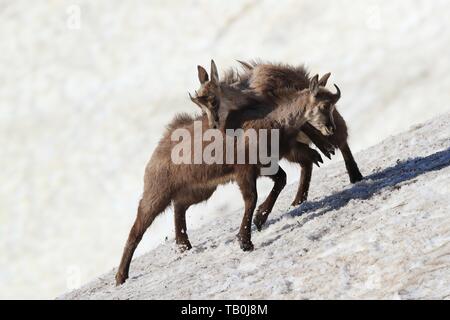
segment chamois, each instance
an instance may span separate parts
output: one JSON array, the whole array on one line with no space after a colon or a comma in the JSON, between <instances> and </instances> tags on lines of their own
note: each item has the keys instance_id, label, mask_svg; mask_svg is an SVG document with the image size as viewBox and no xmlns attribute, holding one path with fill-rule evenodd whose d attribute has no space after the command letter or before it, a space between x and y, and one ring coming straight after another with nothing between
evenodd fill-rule
<instances>
[{"instance_id":1,"label":"chamois","mask_svg":"<svg viewBox=\"0 0 450 320\"><path fill-rule=\"evenodd\" d=\"M187 209L192 205L209 199L218 185L234 181L238 184L245 203L244 213L238 236L240 247L245 251L252 250L251 233L252 216L257 202L256 181L263 167L260 161L256 164L222 164L218 163L210 164L174 163L172 156L173 149L179 142L173 140L173 133L178 129L186 129L190 134L190 139L181 143L192 144L193 140L195 127L199 125L205 130L209 129L209 122L207 116L203 115L196 118L183 114L176 117L169 126L156 148L146 168L144 178L144 189L137 212L137 216L128 237L116 276L116 285L123 284L128 277L130 265L134 252L144 233L158 215L166 209L172 201L174 211L175 221L176 243L183 249L192 248L187 233L185 214ZM230 91L245 98L234 100L246 103L252 100L253 108L246 107L235 113L234 117L228 117L229 121L235 122L232 126L249 130L267 129L269 133L274 129L279 129L280 154L286 153L290 148L282 143L291 134L291 128L297 128L307 121L318 119L324 124L330 121L331 111L331 106L335 104L340 96L319 87L317 77L311 81L310 87L297 93L295 98L290 99L288 103L275 107L269 103L264 104L265 100L253 97L246 99L244 93L239 90L220 84L216 66L212 61L212 68L210 86L219 94L215 97L221 98L223 92ZM229 100L221 99L218 103L219 108L228 108ZM203 148L210 143L202 139L201 144ZM221 130L216 131L225 139L225 131ZM207 99L207 97L198 96L194 99Z\"/></svg>"},{"instance_id":2,"label":"chamois","mask_svg":"<svg viewBox=\"0 0 450 320\"><path fill-rule=\"evenodd\" d=\"M307 200L312 173L312 169L315 158L308 146L312 141L328 158L336 147L340 149L344 159L351 183L359 182L363 178L355 161L347 142L348 132L346 124L339 112L335 109L333 113L333 118L335 125L335 133L325 138L323 128L319 131L310 123L304 124L298 133L297 139L298 144L294 146L302 152L294 152L286 157L288 161L301 164L301 175L299 187L291 206L296 206ZM249 63L238 61L244 68L245 72L241 73L231 69L226 72L223 82L245 91L249 91L272 101L276 104L285 100L293 90L307 89L311 81L308 73L304 67L294 67L289 65L253 62ZM255 217L255 224L259 231L265 222L273 207L272 201L264 201L258 208ZM319 81L320 87L325 87L331 74L327 72Z\"/></svg>"},{"instance_id":3,"label":"chamois","mask_svg":"<svg viewBox=\"0 0 450 320\"><path fill-rule=\"evenodd\" d=\"M240 81L245 78L245 82L249 89L256 93L265 97L276 97L284 94L285 88L301 90L309 87L310 80L309 75L304 66L294 67L286 64L262 63L254 62L250 63L239 61L246 71L244 75L240 75ZM348 144L348 129L345 121L336 108L333 113L333 117L336 127L334 133L326 138L334 146L340 149L346 166L351 184L361 181L363 177L353 156ZM307 137L313 134L314 128L307 125L302 127L302 130L299 135L299 141L309 145L312 141ZM319 81L319 85L325 87L331 74L327 72Z\"/></svg>"}]
</instances>

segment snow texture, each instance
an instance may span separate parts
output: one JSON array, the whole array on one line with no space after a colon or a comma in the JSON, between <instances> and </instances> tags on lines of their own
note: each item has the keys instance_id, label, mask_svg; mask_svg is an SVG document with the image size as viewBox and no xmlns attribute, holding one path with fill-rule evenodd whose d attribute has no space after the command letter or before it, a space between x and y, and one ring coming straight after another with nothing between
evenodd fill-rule
<instances>
[{"instance_id":1,"label":"snow texture","mask_svg":"<svg viewBox=\"0 0 450 320\"><path fill-rule=\"evenodd\" d=\"M253 230L254 251L249 253L240 250L235 238L242 215L242 210L224 213L200 228L189 232L193 249L187 253L179 253L171 240L131 262L130 280L120 287L114 287L115 269L76 291L63 295L61 299L326 299L450 299L450 153L450 113L419 125L400 135L390 137L379 144L357 154L356 159L366 176L363 181L354 185L349 184L344 164L340 162L316 171L313 177L310 200L298 208L287 210L296 190L297 184L291 184L282 193L266 227L260 232Z\"/></svg>"},{"instance_id":2,"label":"snow texture","mask_svg":"<svg viewBox=\"0 0 450 320\"><path fill-rule=\"evenodd\" d=\"M450 111L450 58L449 24L450 0L368 0L364 1L342 0L240 0L220 1L198 0L174 1L150 0L66 0L52 1L2 0L0 4L0 223L0 298L51 298L75 288L117 265L126 238L136 214L137 205L142 192L144 168L164 128L177 112L198 112L198 108L189 100L187 92L198 89L197 64L207 66L211 58L215 59L220 72L226 67L237 66L235 59L261 59L306 65L315 73L333 72L329 84L337 83L342 90L339 108L350 128L350 145L354 151L364 150L391 135L405 131L411 126ZM189 209L189 230L241 208L242 203L238 189L234 184L218 189L209 202ZM143 254L173 236L173 215L169 212L159 217L136 253ZM283 164L290 183L299 179L299 168ZM258 184L259 195L265 195L272 184L267 178Z\"/></svg>"}]
</instances>

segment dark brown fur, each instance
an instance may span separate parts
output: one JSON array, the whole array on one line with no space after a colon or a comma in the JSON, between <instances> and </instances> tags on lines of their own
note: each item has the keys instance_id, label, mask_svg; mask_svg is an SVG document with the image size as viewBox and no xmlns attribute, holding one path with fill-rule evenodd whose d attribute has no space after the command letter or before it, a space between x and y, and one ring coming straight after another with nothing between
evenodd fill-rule
<instances>
[{"instance_id":1,"label":"dark brown fur","mask_svg":"<svg viewBox=\"0 0 450 320\"><path fill-rule=\"evenodd\" d=\"M293 88L300 90L309 87L310 79L308 72L303 66L299 67L294 67L289 65L257 62L245 63L247 62L240 62L246 71L242 73L232 74L227 78L228 83L233 83L232 76L235 78L234 85L243 88L247 87L257 94L269 98L275 98L284 96L286 91ZM351 183L359 182L363 178L355 161L348 145L348 129L345 121L339 112L335 109L333 115L336 128L334 134L325 138L334 146L341 150L349 176ZM312 172L312 161L304 158L302 159L288 159L301 164L301 177L298 191L292 205L297 205L307 200L308 191ZM301 135L300 143L309 144L311 143L307 136L320 135L312 126L306 125L303 130L306 135ZM325 86L330 74L326 74L320 81L320 85Z\"/></svg>"},{"instance_id":2,"label":"dark brown fur","mask_svg":"<svg viewBox=\"0 0 450 320\"><path fill-rule=\"evenodd\" d=\"M216 189L218 185L234 181L238 184L245 203L244 213L238 237L241 248L245 251L254 249L251 240L251 223L253 214L257 201L256 180L260 174L261 164L177 164L172 163L171 152L176 143L171 140L171 135L177 128L184 128L190 131L192 138L195 119L185 115L180 115L169 125L166 132L156 148L145 170L143 195L140 202L136 219L131 229L116 276L116 284L122 284L128 277L130 264L134 252L144 233L158 215L173 203L175 220L176 242L182 249L190 249L191 245L188 238L185 218L186 210L194 204L202 202L208 199ZM303 90L289 103L276 107L263 99L256 99L252 108L247 107L227 118L228 126L245 129L280 129L280 157L288 153L292 147L282 141L294 141L297 127L323 111L318 106L335 96L330 93L327 97L316 98L312 95L315 90ZM240 90L223 86L223 90L229 95L234 97L234 101L247 101ZM285 184L285 174L278 174L274 179L277 190L281 190ZM204 130L209 129L208 118L204 115L197 118L202 124ZM223 102L223 108L230 100ZM260 101L260 105L255 105L256 101ZM203 141L203 147L209 143ZM332 111L327 111L328 116ZM221 134L225 135L222 129Z\"/></svg>"}]
</instances>

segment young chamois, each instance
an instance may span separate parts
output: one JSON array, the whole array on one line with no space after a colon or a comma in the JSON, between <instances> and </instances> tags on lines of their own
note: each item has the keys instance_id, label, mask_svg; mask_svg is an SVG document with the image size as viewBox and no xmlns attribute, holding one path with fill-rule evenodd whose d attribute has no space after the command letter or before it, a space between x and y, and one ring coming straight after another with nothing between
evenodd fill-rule
<instances>
[{"instance_id":1,"label":"young chamois","mask_svg":"<svg viewBox=\"0 0 450 320\"><path fill-rule=\"evenodd\" d=\"M246 71L244 74L239 75L238 82L243 82L251 90L257 94L268 98L283 95L286 88L293 88L300 90L308 88L310 81L309 75L303 66L299 67L295 67L288 65L268 63L262 63L254 62L250 63L239 61ZM343 156L346 167L351 184L362 180L363 177L353 156L348 144L348 129L345 121L336 108L333 113L333 117L336 127L334 133L326 138L334 146L340 149ZM306 125L302 126L302 130L299 135L299 141L306 144L311 144L309 136L314 135L314 127ZM327 72L319 81L320 86L325 87L331 74ZM302 176L311 176L310 170L306 167L302 167Z\"/></svg>"},{"instance_id":2,"label":"young chamois","mask_svg":"<svg viewBox=\"0 0 450 320\"><path fill-rule=\"evenodd\" d=\"M318 167L322 160L319 154L314 150L309 147L310 141L308 137L309 136L324 154L328 157L333 153L334 147L326 138L335 128L332 115L325 125L320 125L320 121L311 121L302 126L308 134L307 136L297 128L292 130L295 135L294 139L290 139L288 143L290 150L282 156L290 162L301 164L302 170L302 175L300 185L293 206L306 200L311 177L312 166L314 162ZM203 112L210 120L210 124L214 123L214 128L225 126L225 130L229 128L225 120L236 111L223 108L218 108L218 98L212 94L209 97L202 92L212 92L207 72L203 67L198 66L198 75L201 86L197 95L200 98L195 99L191 96L191 100L199 106ZM294 86L290 87L286 85L277 90L277 95L262 94L256 90L251 90L250 85L250 71L240 75L232 69L225 73L224 79L221 81L222 86L230 86L239 90L247 95L255 94L269 101L275 107L289 102L289 100L295 98L296 93L302 90ZM254 220L255 225L259 231L266 221L286 180L286 174L281 167L276 175L269 176L275 183L273 188L266 199L257 209ZM327 74L318 81L318 75L314 78L324 92L329 92L324 88L330 74ZM303 79L303 87L307 81L309 87L312 82L305 73L300 80L297 78L297 83ZM222 98L236 99L235 95L230 95L224 94ZM331 107L334 111L334 106L328 106L324 105L324 108ZM295 72L293 75L299 77L299 72Z\"/></svg>"},{"instance_id":3,"label":"young chamois","mask_svg":"<svg viewBox=\"0 0 450 320\"><path fill-rule=\"evenodd\" d=\"M263 167L261 161L255 164L246 163L242 164L225 164L215 163L211 164L175 163L172 157L173 148L180 143L190 145L195 142L195 129L198 125L204 130L210 129L208 119L205 115L194 118L184 115L179 115L171 123L156 148L145 170L143 194L137 212L137 216L128 237L116 276L117 285L122 284L128 277L132 256L144 233L158 215L172 203L174 207L176 243L183 249L191 248L187 233L185 214L187 209L194 204L202 202L210 198L218 185L234 181L238 184L245 203L243 219L237 236L241 247L245 251L252 250L251 233L252 216L257 202L256 181ZM323 126L331 121L332 106L337 102L339 96L319 87L317 78L312 80L309 88L296 93L296 97L284 104L276 107L252 96L248 99L242 91L219 83L218 73L214 63L212 63L211 79L208 83L208 92L201 91L193 100L215 102L211 97L217 97L216 107L230 110L240 106L229 106L229 104L241 103L245 104L252 103L254 107L245 107L232 117L228 117L231 127L255 130L264 129L268 130L279 129L280 155L289 151L289 146L282 143L295 138L290 130L299 127L307 121L318 122L317 126ZM181 142L173 140L173 133L179 129L186 129L190 134L190 138ZM200 144L204 149L210 142L202 138ZM222 130L212 130L219 133L225 139L226 133ZM233 99L224 99L223 95L236 97ZM249 148L247 143L244 148Z\"/></svg>"},{"instance_id":4,"label":"young chamois","mask_svg":"<svg viewBox=\"0 0 450 320\"><path fill-rule=\"evenodd\" d=\"M333 149L337 147L341 150L350 179L351 184L362 180L362 176L347 143L348 133L346 122L335 108L332 117L335 124L335 133L325 138L326 132L317 130L311 123L307 123L300 128L297 138L298 143L294 147L302 152L294 152L286 157L288 161L301 164L301 175L299 187L292 205L296 206L307 200L314 160L314 155L308 147L312 140L326 156L330 158L330 154L334 154ZM250 91L277 104L286 100L292 91L308 88L311 82L308 72L302 67L294 67L287 65L276 64L248 63L240 61L246 71L242 74L230 69L226 74L223 81L228 84L245 91ZM255 224L259 231L267 219L274 205L269 194L268 199L259 206L255 217ZM331 74L327 73L319 81L319 87L325 87ZM215 114L212 109L211 116Z\"/></svg>"}]
</instances>

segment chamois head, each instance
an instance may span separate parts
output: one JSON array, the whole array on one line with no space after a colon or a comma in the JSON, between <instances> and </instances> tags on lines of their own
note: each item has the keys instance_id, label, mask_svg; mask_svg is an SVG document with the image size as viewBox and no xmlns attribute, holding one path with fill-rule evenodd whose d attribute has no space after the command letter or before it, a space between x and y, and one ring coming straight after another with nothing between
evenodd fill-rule
<instances>
[{"instance_id":1,"label":"chamois head","mask_svg":"<svg viewBox=\"0 0 450 320\"><path fill-rule=\"evenodd\" d=\"M219 114L220 102L221 90L219 82L219 78L217 68L213 60L211 60L211 72L210 70L211 79L209 79L208 73L202 66L198 66L198 77L201 85L199 90L195 92L195 97L189 94L190 98L195 104L201 108L202 112L206 115L208 119L209 127L215 129L219 128Z\"/></svg>"},{"instance_id":2,"label":"chamois head","mask_svg":"<svg viewBox=\"0 0 450 320\"><path fill-rule=\"evenodd\" d=\"M335 105L341 97L341 92L338 86L334 85L337 91L335 94L326 89L325 86L330 76L329 72L319 80L319 76L317 75L311 79L309 89L306 90L309 91L309 107L307 108L306 115L308 118L308 122L319 130L323 135L328 136L333 134L336 128L333 117L333 113L335 109Z\"/></svg>"}]
</instances>

